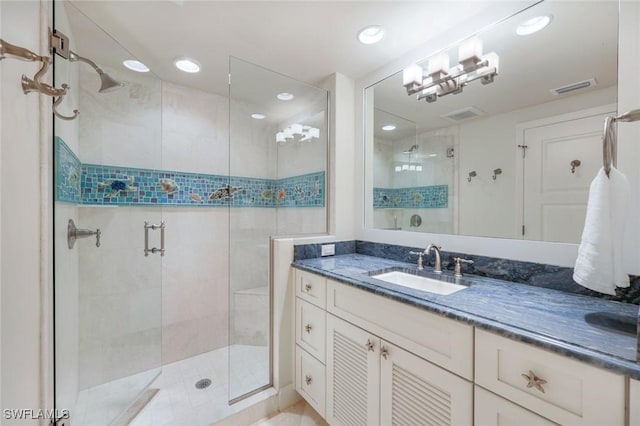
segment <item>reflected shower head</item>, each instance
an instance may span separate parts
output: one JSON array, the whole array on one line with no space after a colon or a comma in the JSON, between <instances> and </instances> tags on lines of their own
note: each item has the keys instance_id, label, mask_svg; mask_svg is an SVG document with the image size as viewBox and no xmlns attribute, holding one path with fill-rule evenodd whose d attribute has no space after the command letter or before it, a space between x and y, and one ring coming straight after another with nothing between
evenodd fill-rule
<instances>
[{"instance_id":1,"label":"reflected shower head","mask_svg":"<svg viewBox=\"0 0 640 426\"><path fill-rule=\"evenodd\" d=\"M419 148L420 147L416 144L414 144L407 150L403 151L404 154L410 154L415 150Z\"/></svg>"},{"instance_id":2,"label":"reflected shower head","mask_svg":"<svg viewBox=\"0 0 640 426\"><path fill-rule=\"evenodd\" d=\"M100 77L101 81L101 85L98 91L100 93L105 93L113 91L118 89L124 86L124 83L118 81L113 78L107 74L101 69L92 61L86 58L80 56L74 52L70 50L69 61L74 62L80 61L88 64L97 72Z\"/></svg>"}]
</instances>

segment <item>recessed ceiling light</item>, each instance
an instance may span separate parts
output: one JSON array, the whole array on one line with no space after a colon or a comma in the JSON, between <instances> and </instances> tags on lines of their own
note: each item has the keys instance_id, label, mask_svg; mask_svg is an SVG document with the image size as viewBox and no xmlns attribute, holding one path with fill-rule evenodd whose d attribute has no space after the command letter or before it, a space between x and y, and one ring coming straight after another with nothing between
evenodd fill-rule
<instances>
[{"instance_id":1,"label":"recessed ceiling light","mask_svg":"<svg viewBox=\"0 0 640 426\"><path fill-rule=\"evenodd\" d=\"M284 101L288 101L294 99L295 96L293 94L286 92L281 92L283 93L279 93L277 96L278 99Z\"/></svg>"},{"instance_id":2,"label":"recessed ceiling light","mask_svg":"<svg viewBox=\"0 0 640 426\"><path fill-rule=\"evenodd\" d=\"M380 41L384 38L384 30L381 26L377 25L373 25L364 28L358 32L358 39L361 43L366 44L374 44Z\"/></svg>"},{"instance_id":3,"label":"recessed ceiling light","mask_svg":"<svg viewBox=\"0 0 640 426\"><path fill-rule=\"evenodd\" d=\"M428 157L435 157L439 154L429 154Z\"/></svg>"},{"instance_id":4,"label":"recessed ceiling light","mask_svg":"<svg viewBox=\"0 0 640 426\"><path fill-rule=\"evenodd\" d=\"M541 30L551 23L552 19L552 15L542 15L544 16L539 16L528 19L517 27L516 32L519 35L523 36L532 34Z\"/></svg>"},{"instance_id":5,"label":"recessed ceiling light","mask_svg":"<svg viewBox=\"0 0 640 426\"><path fill-rule=\"evenodd\" d=\"M396 126L392 125L385 125L380 128L385 131L391 131L396 129Z\"/></svg>"},{"instance_id":6,"label":"recessed ceiling light","mask_svg":"<svg viewBox=\"0 0 640 426\"><path fill-rule=\"evenodd\" d=\"M174 62L175 66L180 70L189 73L195 73L199 72L201 68L200 64L196 61L192 59L188 58L181 58Z\"/></svg>"},{"instance_id":7,"label":"recessed ceiling light","mask_svg":"<svg viewBox=\"0 0 640 426\"><path fill-rule=\"evenodd\" d=\"M258 113L253 113L252 115L251 113L251 118L259 120L266 118L266 116L262 114Z\"/></svg>"},{"instance_id":8,"label":"recessed ceiling light","mask_svg":"<svg viewBox=\"0 0 640 426\"><path fill-rule=\"evenodd\" d=\"M148 67L146 65L139 61L135 60L123 60L123 65L127 68L134 71L143 73L148 72L150 71Z\"/></svg>"}]
</instances>

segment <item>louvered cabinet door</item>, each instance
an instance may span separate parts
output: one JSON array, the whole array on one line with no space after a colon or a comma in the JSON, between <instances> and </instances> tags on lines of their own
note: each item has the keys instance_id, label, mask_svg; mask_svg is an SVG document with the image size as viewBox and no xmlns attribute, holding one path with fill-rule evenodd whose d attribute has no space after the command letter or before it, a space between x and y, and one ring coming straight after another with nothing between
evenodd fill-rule
<instances>
[{"instance_id":1,"label":"louvered cabinet door","mask_svg":"<svg viewBox=\"0 0 640 426\"><path fill-rule=\"evenodd\" d=\"M380 397L381 425L414 426L426 425L439 426L449 425L456 426L471 426L473 422L473 388L471 383L392 344L382 341L381 346L381 388Z\"/></svg>"},{"instance_id":2,"label":"louvered cabinet door","mask_svg":"<svg viewBox=\"0 0 640 426\"><path fill-rule=\"evenodd\" d=\"M326 419L331 426L375 426L379 424L380 346L380 340L367 332L332 315L327 314L327 402Z\"/></svg>"}]
</instances>

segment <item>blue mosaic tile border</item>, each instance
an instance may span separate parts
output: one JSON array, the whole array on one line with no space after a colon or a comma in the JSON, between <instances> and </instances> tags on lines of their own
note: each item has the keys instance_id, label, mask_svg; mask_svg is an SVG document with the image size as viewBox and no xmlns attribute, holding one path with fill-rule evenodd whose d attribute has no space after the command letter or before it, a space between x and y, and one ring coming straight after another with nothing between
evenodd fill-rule
<instances>
[{"instance_id":1,"label":"blue mosaic tile border","mask_svg":"<svg viewBox=\"0 0 640 426\"><path fill-rule=\"evenodd\" d=\"M429 186L402 188L373 188L373 208L448 208L448 185L435 185Z\"/></svg>"},{"instance_id":2,"label":"blue mosaic tile border","mask_svg":"<svg viewBox=\"0 0 640 426\"><path fill-rule=\"evenodd\" d=\"M55 199L59 201L74 203L81 203L81 170L82 166L80 160L64 142L61 138L56 137L54 141L54 153Z\"/></svg>"},{"instance_id":3,"label":"blue mosaic tile border","mask_svg":"<svg viewBox=\"0 0 640 426\"><path fill-rule=\"evenodd\" d=\"M79 171L76 197L66 196L68 189L69 173L56 173L56 200L91 205L165 205L176 206L239 207L325 207L325 171L279 179L268 179L189 173L185 172L142 169L104 165L82 164L61 139L57 138L56 142L60 147L60 152L68 153L78 162L73 164ZM56 167L61 170L70 169L69 161L62 162L63 156L58 156L56 160Z\"/></svg>"}]
</instances>

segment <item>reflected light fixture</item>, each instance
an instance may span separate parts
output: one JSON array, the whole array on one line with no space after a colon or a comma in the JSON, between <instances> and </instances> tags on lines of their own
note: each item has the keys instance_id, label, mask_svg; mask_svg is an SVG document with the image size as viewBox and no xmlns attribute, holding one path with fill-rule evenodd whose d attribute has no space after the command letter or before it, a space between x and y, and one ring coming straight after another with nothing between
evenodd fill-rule
<instances>
[{"instance_id":1,"label":"reflected light fixture","mask_svg":"<svg viewBox=\"0 0 640 426\"><path fill-rule=\"evenodd\" d=\"M184 72L191 73L195 73L199 72L201 68L200 63L190 58L181 58L174 61L174 65L180 70Z\"/></svg>"},{"instance_id":2,"label":"reflected light fixture","mask_svg":"<svg viewBox=\"0 0 640 426\"><path fill-rule=\"evenodd\" d=\"M123 60L123 65L130 70L138 72L143 73L149 72L150 70L145 64L139 61L135 60Z\"/></svg>"},{"instance_id":3,"label":"reflected light fixture","mask_svg":"<svg viewBox=\"0 0 640 426\"><path fill-rule=\"evenodd\" d=\"M294 99L295 96L292 94L287 92L283 92L278 94L277 95L277 99L281 100L282 101L289 101L293 99Z\"/></svg>"},{"instance_id":4,"label":"reflected light fixture","mask_svg":"<svg viewBox=\"0 0 640 426\"><path fill-rule=\"evenodd\" d=\"M377 43L384 38L384 30L381 26L377 25L372 25L362 29L358 33L358 40L362 43L368 45Z\"/></svg>"},{"instance_id":5,"label":"reflected light fixture","mask_svg":"<svg viewBox=\"0 0 640 426\"><path fill-rule=\"evenodd\" d=\"M478 37L473 37L462 42L458 50L458 64L450 69L450 59L448 53L442 52L430 58L427 63L426 77L423 69L420 65L414 64L403 70L403 85L406 89L408 95L418 94L417 99L420 100L424 99L428 102L434 102L440 97L450 94L457 94L462 92L464 86L472 81L480 79L483 85L492 83L499 70L499 56L494 52L482 55L482 40Z\"/></svg>"},{"instance_id":6,"label":"reflected light fixture","mask_svg":"<svg viewBox=\"0 0 640 426\"><path fill-rule=\"evenodd\" d=\"M531 18L525 21L516 28L516 34L522 36L530 35L539 31L543 29L551 23L552 19L552 15L543 15Z\"/></svg>"},{"instance_id":7,"label":"reflected light fixture","mask_svg":"<svg viewBox=\"0 0 640 426\"><path fill-rule=\"evenodd\" d=\"M396 129L396 126L394 125L392 125L388 124L390 125L385 125L381 127L382 130L387 131L391 131Z\"/></svg>"},{"instance_id":8,"label":"reflected light fixture","mask_svg":"<svg viewBox=\"0 0 640 426\"><path fill-rule=\"evenodd\" d=\"M310 141L313 139L319 139L320 135L320 129L311 126L305 125L299 123L295 123L288 126L284 129L276 134L276 142L282 144L286 143L290 139L294 140L298 139L298 142Z\"/></svg>"},{"instance_id":9,"label":"reflected light fixture","mask_svg":"<svg viewBox=\"0 0 640 426\"><path fill-rule=\"evenodd\" d=\"M258 120L261 120L266 118L267 117L263 114L257 113L253 113L252 115L251 113L251 118Z\"/></svg>"}]
</instances>

